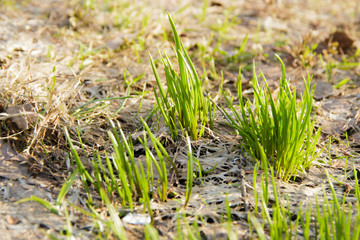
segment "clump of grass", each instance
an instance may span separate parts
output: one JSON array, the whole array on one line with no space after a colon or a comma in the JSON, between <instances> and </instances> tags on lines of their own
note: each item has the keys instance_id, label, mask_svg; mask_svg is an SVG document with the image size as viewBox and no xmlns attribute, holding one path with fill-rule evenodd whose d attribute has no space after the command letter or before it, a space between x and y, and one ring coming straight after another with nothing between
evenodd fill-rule
<instances>
[{"instance_id":1,"label":"clump of grass","mask_svg":"<svg viewBox=\"0 0 360 240\"><path fill-rule=\"evenodd\" d=\"M108 133L114 152L109 156L105 150L104 157L100 156L99 152L95 152L91 161L93 169L93 174L90 174L85 168L77 152L74 147L67 130L65 128L65 134L70 146L72 156L78 168L86 191L88 196L88 200L91 205L92 201L91 194L88 184L92 185L100 196L102 200L106 202L106 198L111 198L108 196L118 196L122 206L134 209L134 199L141 199L144 204L144 212L146 208L152 218L152 213L150 205L150 198L152 190L157 186L161 201L165 201L167 196L168 176L167 172L171 167L176 169L174 164L165 149L157 138L155 138L144 120L142 120L156 153L157 159L152 152L147 143L147 137L145 133L143 139L138 138L144 147L146 154L146 165L144 167L141 161L137 161L134 152L133 144L131 138L126 136L119 125L110 120L112 130ZM160 177L158 183L154 185L154 181L153 164ZM86 160L89 161L89 159L84 151ZM80 144L83 145L79 134ZM101 163L105 159L106 164Z\"/></svg>"},{"instance_id":2,"label":"clump of grass","mask_svg":"<svg viewBox=\"0 0 360 240\"><path fill-rule=\"evenodd\" d=\"M286 73L284 64L281 59L277 56L281 64L282 70L282 76L280 84L280 92L275 100L272 95L263 73L260 74L266 85L265 89L260 86L255 70L255 64L253 67L253 73L252 86L254 93L254 101L247 100L245 104L243 104L241 81L241 71L239 72L238 89L238 94L240 111L237 111L233 105L233 101L223 94L234 116L233 118L224 110L231 125L243 139L243 146L252 157L259 160L263 154L274 166L277 171L278 177L287 182L291 177L295 177L299 170L303 172L308 169L313 161L318 156L315 152L316 144L320 135L320 130L314 131L314 123L311 119L313 93L310 89L310 83L311 79L309 75L304 80L305 90L299 102L296 99L296 90L292 91L286 79ZM261 167L266 168L262 160Z\"/></svg>"},{"instance_id":3,"label":"clump of grass","mask_svg":"<svg viewBox=\"0 0 360 240\"><path fill-rule=\"evenodd\" d=\"M161 61L164 67L166 76L167 90L165 91L163 87L152 56L150 54L150 60L159 90L159 92L154 89L154 92L157 103L156 109L160 110L162 116L166 125L170 129L171 135L174 140L178 140L178 126L182 129L183 132L187 132L194 141L203 135L206 125L211 126L213 121L211 111L211 101L207 98L204 95L201 87L202 81L199 77L191 60L179 37L174 23L169 13L168 12L169 21L171 25L175 42L175 47L174 51L177 59L180 74L177 73L172 65L168 55L165 52L165 58L160 54Z\"/></svg>"},{"instance_id":4,"label":"clump of grass","mask_svg":"<svg viewBox=\"0 0 360 240\"><path fill-rule=\"evenodd\" d=\"M76 175L79 174L83 184L87 197L87 206L91 212L87 212L69 203L73 207L85 214L94 218L94 221L100 220L101 224L105 224L107 229L111 229L117 238L122 239L127 239L126 234L114 202L119 202L122 208L126 208L135 209L136 199L143 203L143 212L147 211L151 218L153 217L150 202L152 196L158 196L152 193L153 189L158 188L158 194L161 201L165 201L167 196L168 184L168 170L173 168L176 174L178 174L175 165L167 152L160 142L151 132L145 121L141 119L145 128L144 137L139 139L144 148L146 155L145 168L140 161L136 161L133 145L132 138L125 135L119 123L115 123L110 120L111 129L108 133L112 146L114 152L110 155L105 151L102 157L98 151L94 153L92 159L87 155L81 138L81 131L77 129L79 140L79 144L84 153L85 159L81 160L79 155L70 137L68 130L65 127L65 135L70 147L72 163L77 166L74 172L62 188L55 204L35 196L19 201L19 202L31 201L35 201L42 205L57 215L63 214L62 208L65 196L74 182ZM94 207L94 193L98 195L109 213L110 220L106 220L102 218ZM154 179L153 164L158 172L159 178L158 182L154 184ZM89 172L82 162L84 160L91 164L93 171ZM152 143L152 147L156 154L153 154L147 142L148 137Z\"/></svg>"},{"instance_id":5,"label":"clump of grass","mask_svg":"<svg viewBox=\"0 0 360 240\"><path fill-rule=\"evenodd\" d=\"M273 167L269 166L271 176L269 176L268 169L264 170L264 173L261 177L260 199L262 223L255 217L258 215L258 203L259 199L257 191L255 197L255 207L254 211L249 213L248 217L249 227L252 232L252 225L257 234L259 239L263 240L267 239L265 232L265 229L269 229L269 235L270 239L296 239L297 230L298 230L300 222L302 215L300 209L295 220L296 221L292 220L292 216L289 205L280 204L284 199L279 197L276 187ZM269 204L269 177L271 180L273 195L274 203L270 209ZM258 165L255 166L254 173L254 180L256 180L257 169ZM254 193L256 190L256 182L254 182Z\"/></svg>"},{"instance_id":6,"label":"clump of grass","mask_svg":"<svg viewBox=\"0 0 360 240\"><path fill-rule=\"evenodd\" d=\"M297 239L297 233L302 232L303 239L359 239L360 233L360 194L357 174L354 175L355 179L355 196L356 194L355 204L348 201L346 192L343 196L342 199L338 196L331 180L333 177L325 170L331 191L330 196L324 191L321 203L316 195L316 203L307 205L306 211L302 209L302 203L296 213L292 213L289 205L281 204L284 200L283 197L279 197L276 187L273 168L269 167L270 169L274 203L270 208L267 195L269 190L265 179L262 178L261 183L260 201L261 207L262 219L262 223L256 218L257 212L257 203L259 200L257 194L255 197L256 208L248 214L249 227L251 232L253 227L259 239L267 239L265 232L268 228L270 239ZM254 170L254 177L256 174L256 170Z\"/></svg>"},{"instance_id":7,"label":"clump of grass","mask_svg":"<svg viewBox=\"0 0 360 240\"><path fill-rule=\"evenodd\" d=\"M324 192L324 202L322 212L317 204L315 216L317 222L316 227L317 225L316 233L319 233L320 239L329 238L329 236L333 236L337 239L359 239L360 233L360 214L359 199L357 199L356 209L353 211L351 204L346 204L346 192L343 197L341 204L336 193L332 182L329 173L325 170L330 187L331 191L331 200L329 201ZM356 183L355 186L355 192L359 191L359 187L357 179L357 176L355 176Z\"/></svg>"},{"instance_id":8,"label":"clump of grass","mask_svg":"<svg viewBox=\"0 0 360 240\"><path fill-rule=\"evenodd\" d=\"M73 234L67 206L69 205L77 210L82 213L93 218L96 223L98 220L102 227L99 230L99 237L101 238L105 237L101 233L104 226L110 229L112 229L117 238L122 239L127 239L124 227L114 206L111 202L104 188L103 187L99 187L100 194L101 198L104 202L109 212L111 221L107 221L102 218L95 209L88 205L88 206L92 212L88 212L74 205L67 201L65 197L68 192L72 186L79 171L82 172L78 166L75 170L64 184L61 189L56 200L55 204L50 202L46 200L35 196L31 196L30 198L22 199L16 203L21 203L29 201L34 201L38 203L46 208L51 212L58 215L65 216L66 222L65 233L60 232L61 235L65 235L69 238L74 238ZM95 175L98 175L99 171L95 171ZM54 236L48 235L51 239L51 236L55 238ZM88 192L88 188L86 187L86 188ZM90 203L88 200L88 204Z\"/></svg>"},{"instance_id":9,"label":"clump of grass","mask_svg":"<svg viewBox=\"0 0 360 240\"><path fill-rule=\"evenodd\" d=\"M160 197L162 201L166 201L167 191L167 169L173 169L178 177L179 174L175 165L175 164L159 140L151 133L150 129L144 120L141 117L141 120L152 142L154 148L158 157L158 162L155 157L150 150L147 144L146 137L144 136L143 140L139 139L143 145L145 149L147 162L148 172L148 177L150 177L153 183L153 174L151 168L152 168L151 161L155 166L158 172L160 180L161 190L158 188ZM166 161L168 165L166 167Z\"/></svg>"}]
</instances>

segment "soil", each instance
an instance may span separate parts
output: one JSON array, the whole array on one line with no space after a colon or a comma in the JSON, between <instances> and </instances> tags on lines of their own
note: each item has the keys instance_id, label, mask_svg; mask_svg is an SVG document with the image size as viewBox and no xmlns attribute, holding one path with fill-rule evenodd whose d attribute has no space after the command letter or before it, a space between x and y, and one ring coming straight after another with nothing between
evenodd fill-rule
<instances>
[{"instance_id":1,"label":"soil","mask_svg":"<svg viewBox=\"0 0 360 240\"><path fill-rule=\"evenodd\" d=\"M17 202L22 199L36 196L54 203L62 185L75 169L70 160L70 151L64 135L64 128L68 129L86 165L85 154L80 150L77 129L81 129L84 152L91 155L94 150L112 152L107 133L110 127L108 118L119 121L126 134L139 135L140 118L148 116L155 103L153 89L156 85L148 55L158 58L157 48L174 60L172 35L166 11L172 14L183 42L195 64L200 77L204 74L204 91L217 100L217 104L226 107L226 103L219 93L222 73L224 78L223 88L235 97L238 68L242 68L243 96L251 98L250 83L254 61L257 73L263 72L273 92L278 91L281 69L275 53L283 59L291 86L300 94L304 88L303 78L310 74L314 88L314 114L316 125L322 132L317 151L324 150L308 172L287 183L276 179L277 192L287 196L290 209L294 215L300 207L315 202L315 196L331 193L325 171L343 183L333 182L337 195L347 194L347 202L356 203L354 174L359 174L360 168L359 148L360 144L360 74L359 59L360 15L359 0L338 1L330 0L308 1L287 0L261 1L237 1L233 0L203 1L164 1L160 0L110 1L7 0L0 3L0 239L42 239L52 237L65 238L69 218L74 239L115 238L113 233L98 233L97 222L68 204L69 216L54 214L36 202ZM207 131L204 137L191 144L204 169L215 169L203 177L203 186L197 178L188 207L184 208L186 180L187 146L184 137L175 143L163 123L153 125L153 131L160 138L178 166L180 178L170 178L168 200L164 203L155 197L152 201L155 227L163 239L171 239L177 236L177 216L179 212L187 216L188 223L198 222L202 239L227 239L227 230L223 220L226 216L226 197L231 207L232 229L240 240L257 236L249 229L247 215L255 207L253 175L254 163L239 146L241 138L235 135L221 112L217 110L214 129ZM81 182L78 178L66 197L71 204L86 209L86 196ZM144 238L142 225L124 222L129 239L140 239ZM101 202L95 197L97 210L106 218L107 214ZM91 100L128 96L137 96L127 99L110 99L86 105ZM143 159L144 153L140 143L135 141L139 160ZM248 37L244 50L237 54L246 36ZM135 212L141 214L142 208L139 202ZM165 80L164 73L159 65L160 77ZM260 169L257 180L260 187ZM203 6L207 2L206 15ZM300 230L298 238L304 237ZM273 196L271 187L270 200Z\"/></svg>"}]
</instances>

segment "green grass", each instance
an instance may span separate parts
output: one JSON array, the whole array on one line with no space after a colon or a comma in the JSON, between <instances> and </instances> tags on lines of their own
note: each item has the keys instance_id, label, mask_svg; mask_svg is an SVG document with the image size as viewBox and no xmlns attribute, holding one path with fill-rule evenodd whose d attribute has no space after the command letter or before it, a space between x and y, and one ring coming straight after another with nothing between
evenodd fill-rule
<instances>
[{"instance_id":1,"label":"green grass","mask_svg":"<svg viewBox=\"0 0 360 240\"><path fill-rule=\"evenodd\" d=\"M174 170L176 174L177 177L179 174L175 165L175 164L163 146L160 142L151 132L145 121L141 119L150 138L152 142L154 148L159 160L158 159L159 163L157 161L155 157L150 150L147 144L146 137L144 136L143 140L140 140L142 143L145 149L146 153L146 158L154 164L158 172L162 189L162 191L161 192L159 187L159 195L162 201L166 200L168 180L167 178L168 174L167 173L168 169L170 170ZM149 178L153 178L152 173L148 173ZM148 167L150 166L151 168L151 164L149 162Z\"/></svg>"},{"instance_id":2,"label":"green grass","mask_svg":"<svg viewBox=\"0 0 360 240\"><path fill-rule=\"evenodd\" d=\"M240 111L236 110L233 101L223 94L234 117L232 117L223 109L231 125L243 139L242 144L249 154L255 159L260 159L263 153L277 172L277 176L286 181L295 176L299 171L303 172L310 167L312 162L318 156L315 152L317 142L320 135L320 130L315 131L314 126L315 122L311 120L312 102L313 90L310 90L310 83L311 79L309 75L304 80L305 90L299 102L296 98L296 89L292 91L286 78L285 67L279 56L278 58L282 68L282 76L280 83L279 95L274 100L268 85L263 73L259 74L264 81L266 88L261 88L253 65L253 71L252 88L254 92L254 99L252 103L249 99L244 103L241 84L241 72L239 72L238 89L238 94ZM264 168L264 164L260 164Z\"/></svg>"},{"instance_id":3,"label":"green grass","mask_svg":"<svg viewBox=\"0 0 360 240\"><path fill-rule=\"evenodd\" d=\"M261 87L253 65L252 84L254 95L253 101L243 99L241 84L241 71L239 75L238 88L239 108L233 105L233 101L223 94L232 113L226 113L231 125L242 138L241 144L257 162L253 177L255 204L255 209L248 214L250 232L254 229L259 239L296 239L300 231L305 239L359 239L360 224L360 194L357 176L355 171L355 194L358 201L353 205L346 203L345 196L340 200L331 181L337 178L328 175L331 193L330 197L324 191L323 199L304 211L301 206L297 213L292 212L278 191L275 181L275 174L284 181L292 179L300 171L305 173L320 152L314 152L321 132L314 129L314 123L311 119L313 93L310 89L310 76L304 79L305 90L300 99L296 99L296 90L292 90L287 82L284 64L279 57L282 69L279 96L273 96L262 72L260 76L265 84L265 88ZM68 210L68 206L94 219L94 227L99 239L110 238L127 239L125 229L121 220L123 210L130 211L142 211L154 219L151 203L152 199L166 205L169 188L168 180L172 174L179 176L174 160L157 137L151 132L151 128L141 117L141 122L144 130L142 136L135 140L129 135L125 134L119 123L110 121L111 130L107 132L113 153L95 151L90 158L83 144L81 129L77 128L78 142L72 141L69 132L65 128L65 136L70 147L72 164L76 165L76 169L62 188L55 203L33 196L18 202L36 201L54 213L65 216L66 224L64 233L60 233L70 239L74 233ZM154 92L157 104L153 111L160 113L174 140L186 139L188 160L184 209L189 205L196 169L203 186L202 175L213 171L217 165L207 171L203 171L198 158L194 157L190 139L196 140L202 137L207 127L212 127L214 119L214 110L210 100L203 92L202 85L208 75L212 75L215 80L218 76L215 66L216 52L226 56L227 62L242 63L253 55L246 53L245 49L248 37L246 36L235 55L227 56L227 52L220 50L222 38L217 39L218 43L213 52L209 50L212 43L213 33L205 45L198 45L204 74L200 78L191 60L181 41L170 14L168 15L175 43L174 52L178 67L173 67L171 57L165 53L154 61L150 54L151 65L157 84ZM126 96L94 99L70 111L71 117L95 119L95 111L107 107L112 100L124 100L120 107L110 117L117 115L128 99L136 96L130 94L131 86L142 79L145 73L133 78L125 68L123 81L126 88ZM201 239L202 235L200 222L198 216L187 218L187 213L178 214L177 222L177 239ZM86 211L66 201L66 195L78 175L81 179L85 193ZM80 44L80 50L69 64L80 62L80 69L85 67L85 61L106 50L99 48L93 48L91 44ZM149 14L141 23L141 32L130 45L136 57L136 61L141 62L141 56L146 47L146 38L141 37L150 20ZM224 21L212 26L220 35L225 35L237 22L231 7L226 10ZM225 201L227 223L222 218L222 224L227 230L228 239L237 239L236 220L233 220L228 197ZM305 67L311 66L316 58L315 46L306 48L299 58ZM120 29L126 28L134 22L127 14L118 14L116 26ZM145 239L160 239L159 233L152 223L144 227ZM134 150L133 141L140 143L145 155L144 162L137 158ZM52 100L57 79L52 77L48 87L48 99ZM161 63L165 71L166 88L157 70L157 63ZM323 64L329 80L331 80L334 68L339 66ZM96 2L91 0L83 2L88 11L96 9ZM208 1L204 0L201 21L206 21ZM259 188L256 183L259 166L264 170ZM48 50L48 61L53 60L54 52L51 45ZM343 68L357 67L358 63L343 63ZM338 88L347 83L350 79L344 79L333 87ZM206 62L211 66L210 72L206 71ZM139 110L133 119L137 118L142 102L140 102ZM329 144L329 159L331 159L330 150L331 138ZM145 96L145 84L141 97ZM78 148L83 152L81 159ZM346 177L347 158L346 156L345 171ZM159 177L154 179L155 171ZM275 201L271 202L272 193ZM104 212L99 213L101 207ZM338 185L343 183L337 180Z\"/></svg>"},{"instance_id":4,"label":"green grass","mask_svg":"<svg viewBox=\"0 0 360 240\"><path fill-rule=\"evenodd\" d=\"M342 200L342 204L339 200L334 188L331 178L330 174L326 171L327 178L330 186L331 194L331 202L328 201L325 194L324 195L325 204L323 206L323 213L317 215L319 229L324 229L324 232L319 232L320 238L324 238L324 237L329 235L329 233L337 239L359 239L360 233L360 202L358 197L357 202L353 213L352 204L346 204L346 193L344 194ZM357 195L359 191L358 179L355 172L355 191ZM327 228L331 225L331 229ZM355 215L353 217L354 211Z\"/></svg>"},{"instance_id":5,"label":"green grass","mask_svg":"<svg viewBox=\"0 0 360 240\"><path fill-rule=\"evenodd\" d=\"M160 111L166 125L170 130L172 138L175 140L179 139L178 128L180 128L185 136L185 131L194 141L204 134L205 126L212 126L211 109L211 101L204 96L201 85L202 81L199 77L191 60L179 37L173 21L169 13L168 14L170 23L174 37L175 45L174 51L178 62L179 73L176 72L168 55L165 52L165 56L160 55L161 61L165 70L167 89L165 92L152 56L150 54L150 60L157 84L159 90L154 90L157 105L155 109Z\"/></svg>"},{"instance_id":6,"label":"green grass","mask_svg":"<svg viewBox=\"0 0 360 240\"><path fill-rule=\"evenodd\" d=\"M233 13L234 11L234 6L230 6L224 10L224 15L222 19L218 19L218 21L214 24L210 26L211 29L216 32L220 33L220 36L223 36L221 37L226 38L227 36L227 32L236 24L238 24L242 21Z\"/></svg>"},{"instance_id":7,"label":"green grass","mask_svg":"<svg viewBox=\"0 0 360 240\"><path fill-rule=\"evenodd\" d=\"M286 202L283 197L279 197L278 191L276 187L274 174L272 166L270 168L274 203L270 207L267 194L269 191L269 187L266 183L266 178L261 180L260 199L255 196L255 205L260 200L261 208L261 215L262 221L258 221L258 213L257 208L248 214L249 229L252 233L253 226L258 239L268 239L267 236L271 239L298 239L300 232L303 239L337 239L350 240L359 239L360 233L360 193L358 180L355 173L355 191L356 199L355 203L348 202L346 193L343 195L341 200L337 195L332 181L333 177L326 172L327 177L330 188L330 195L324 191L321 202L316 195L316 203L304 204L300 202L298 212L291 212L289 205L283 204ZM305 211L302 206L307 206ZM254 177L257 173L254 170ZM266 175L265 172L262 176Z\"/></svg>"},{"instance_id":8,"label":"green grass","mask_svg":"<svg viewBox=\"0 0 360 240\"><path fill-rule=\"evenodd\" d=\"M61 189L55 205L43 199L33 196L19 202L30 201L35 201L47 208L52 212L56 214L61 214L61 207L66 195L78 174L82 180L85 191L87 195L87 206L90 210L90 213L83 210L77 209L86 214L91 216L95 219L101 220L107 228L112 230L114 235L119 239L127 239L127 237L115 203L121 203L121 208L130 208L130 210L134 210L138 200L143 203L143 212L147 211L151 218L153 217L150 200L156 197L156 193L150 193L152 189L157 188L159 197L161 201L166 201L168 188L168 171L173 170L177 176L178 173L174 163L158 139L153 135L145 121L141 119L145 130L143 136L138 138L144 148L146 156L145 169L140 161L136 162L131 137L126 137L120 125L110 120L111 129L108 133L114 152L109 156L106 150L101 158L99 151L95 152L91 161L85 152L81 138L81 131L78 130L80 148L84 151L85 159L80 159L78 152L73 144L67 129L65 127L65 135L67 139L71 150L73 162L77 167L75 171ZM186 189L185 206L188 204L191 194L193 182L193 172L192 167L195 162L191 146L190 139L188 136L188 176ZM95 208L94 195L96 192L108 211L110 220L105 221L100 216ZM158 239L158 235L154 228L150 225L145 227L145 235L147 239ZM89 172L84 166L83 161L91 162L93 171ZM157 184L154 180L154 169L158 172L159 178ZM195 236L191 226L186 224L190 235ZM71 227L67 226L66 235L71 235ZM148 144L148 138L151 143L153 151L150 148ZM199 232L196 227L196 235L199 236ZM90 188L94 188L95 192L91 191ZM198 167L200 172L201 166Z\"/></svg>"},{"instance_id":9,"label":"green grass","mask_svg":"<svg viewBox=\"0 0 360 240\"><path fill-rule=\"evenodd\" d=\"M113 230L114 233L118 239L127 239L125 231L118 214L114 206L110 201L108 196L104 189L105 188L100 187L100 195L110 215L111 221L105 221L92 207L92 214L68 202L65 197L67 193L73 185L75 179L79 172L78 169L80 168L76 168L76 169L71 175L69 179L65 182L60 191L57 198L55 204L41 198L35 196L31 196L30 198L23 199L17 202L18 203L29 201L34 201L38 203L46 208L51 212L55 214L65 216L66 223L65 230L59 234L63 236L65 235L67 239L72 239L73 237L72 223L70 222L69 215L68 207L69 205L85 215L90 216L94 219L94 224L99 220L101 226L99 230L100 237L103 238L104 237L100 232L102 231L101 228L107 227ZM58 239L52 235L47 235L52 239Z\"/></svg>"},{"instance_id":10,"label":"green grass","mask_svg":"<svg viewBox=\"0 0 360 240\"><path fill-rule=\"evenodd\" d=\"M114 152L110 155L105 151L104 156L100 156L99 152L95 152L91 161L93 169L93 174L90 174L85 168L70 138L67 130L65 128L65 133L70 146L73 158L83 180L83 184L88 195L88 202L92 203L91 193L88 186L94 186L97 192L104 201L111 196L116 196L123 207L128 207L134 210L135 199L141 198L144 204L144 212L146 208L151 217L152 215L150 204L151 189L157 188L159 197L161 201L165 201L167 196L168 184L168 173L172 168L177 174L177 169L165 149L157 138L151 132L145 121L142 120L148 135L156 154L155 156L150 149L147 142L147 136L144 131L144 137L138 139L143 145L146 155L146 159L145 166L135 158L132 138L126 136L118 123L116 124L110 120L112 130L107 132ZM154 182L154 168L158 173L159 177L158 182ZM86 161L90 161L85 153ZM80 144L82 145L81 139L79 134Z\"/></svg>"},{"instance_id":11,"label":"green grass","mask_svg":"<svg viewBox=\"0 0 360 240\"><path fill-rule=\"evenodd\" d=\"M172 169L177 173L174 163L160 142L151 132L145 121L141 119L145 128L144 136L138 138L144 148L146 156L145 168L141 162L135 159L132 138L125 135L119 123L115 123L110 120L111 129L108 133L112 146L114 152L110 155L105 151L101 158L99 151L95 152L91 161L93 170L91 174L87 171L74 146L66 128L65 133L71 150L72 156L83 181L83 185L88 197L87 203L93 215L97 215L96 211L93 207L93 196L94 192L90 191L93 186L109 212L111 221L106 222L109 229L112 229L117 238L122 239L127 239L115 205L116 202L121 203L121 208L134 210L139 201L143 202L143 212L147 212L152 219L153 215L150 203L151 198L159 197L161 201L165 201L167 197L168 185L168 172ZM48 208L52 211L57 210L51 204L35 199L28 199L37 201ZM154 169L158 172L159 178L157 182L154 181ZM156 154L155 156L148 145L148 137ZM150 192L156 188L158 189L158 194ZM68 190L69 186L64 184L63 190ZM82 148L82 143L79 130L79 141ZM85 161L90 161L84 151L85 157ZM61 200L65 194L59 194ZM149 227L147 231L152 231ZM105 163L102 162L105 158Z\"/></svg>"}]
</instances>

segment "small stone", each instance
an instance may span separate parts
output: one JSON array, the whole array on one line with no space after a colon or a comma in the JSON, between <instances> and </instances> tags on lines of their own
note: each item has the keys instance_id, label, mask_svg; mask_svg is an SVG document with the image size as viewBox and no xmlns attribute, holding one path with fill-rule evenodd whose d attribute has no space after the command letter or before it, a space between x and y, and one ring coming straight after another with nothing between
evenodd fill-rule
<instances>
[{"instance_id":1,"label":"small stone","mask_svg":"<svg viewBox=\"0 0 360 240\"><path fill-rule=\"evenodd\" d=\"M18 224L20 221L18 218L15 218L10 215L7 215L6 219L9 224L14 225Z\"/></svg>"}]
</instances>

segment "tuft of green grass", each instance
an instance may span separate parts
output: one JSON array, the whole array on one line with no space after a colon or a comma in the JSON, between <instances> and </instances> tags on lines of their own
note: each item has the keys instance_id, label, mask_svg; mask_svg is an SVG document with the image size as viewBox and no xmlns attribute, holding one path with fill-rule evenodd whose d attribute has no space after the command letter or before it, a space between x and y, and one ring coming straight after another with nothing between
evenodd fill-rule
<instances>
[{"instance_id":1,"label":"tuft of green grass","mask_svg":"<svg viewBox=\"0 0 360 240\"><path fill-rule=\"evenodd\" d=\"M178 126L194 140L203 135L205 130L206 125L211 126L211 105L211 101L204 96L201 85L202 83L189 56L180 39L173 21L169 13L168 16L174 37L175 45L174 51L176 56L180 73L177 73L172 65L168 55L165 52L165 56L160 55L161 61L165 70L167 88L166 92L163 87L153 59L151 55L149 55L151 64L156 80L159 91L154 90L157 105L155 109L160 111L166 125L170 129L171 135L174 140L178 140Z\"/></svg>"},{"instance_id":2,"label":"tuft of green grass","mask_svg":"<svg viewBox=\"0 0 360 240\"><path fill-rule=\"evenodd\" d=\"M290 206L281 203L284 199L279 197L276 188L273 168L270 166L274 203L270 208L266 198L265 193L270 191L264 182L263 178L261 182L261 190L260 197L262 216L262 224L256 217L257 212L250 212L248 215L249 228L251 233L253 227L259 239L267 239L264 229L269 229L269 239L297 239L297 235L300 231L304 239L335 239L352 240L359 239L360 235L360 204L359 183L355 173L355 191L356 199L355 204L348 201L346 193L341 198L337 195L332 182L333 177L325 170L330 188L330 196L324 191L321 202L316 195L316 202L314 206L311 204L307 205L306 210L303 210L301 204L296 214L291 213ZM259 201L256 197L255 201Z\"/></svg>"},{"instance_id":3,"label":"tuft of green grass","mask_svg":"<svg viewBox=\"0 0 360 240\"><path fill-rule=\"evenodd\" d=\"M280 199L278 195L275 182L274 171L270 165L270 170L271 176L269 176L268 169L264 170L264 173L261 177L261 189L260 198L262 218L262 223L256 218L257 212L257 204L258 199L257 194L255 199L256 203L256 207L254 212L249 213L248 217L249 227L251 231L251 226L253 226L257 234L259 239L267 239L265 232L266 223L270 229L269 234L271 239L293 239L293 230L298 228L299 221L301 216L299 214L294 226L291 219L291 215L289 210L289 206L285 206L281 204ZM273 196L275 203L270 210L269 203L269 177L271 180L273 191ZM254 170L254 179L256 175L257 165ZM254 183L254 187L256 187L256 183ZM253 190L256 191L256 188Z\"/></svg>"},{"instance_id":4,"label":"tuft of green grass","mask_svg":"<svg viewBox=\"0 0 360 240\"><path fill-rule=\"evenodd\" d=\"M151 140L156 153L158 157L158 163L155 157L150 150L147 144L146 138L145 136L143 140L139 139L143 145L145 149L147 161L154 163L155 167L158 172L160 180L161 190L158 188L160 197L162 201L166 201L168 181L167 178L167 173L168 169L173 169L177 177L179 174L175 165L175 164L159 140L151 133L150 129L144 120L141 117L141 120ZM151 181L153 182L153 177L152 172L148 172L148 176L152 179ZM147 167L151 166L150 162ZM167 166L165 165L167 161Z\"/></svg>"},{"instance_id":5,"label":"tuft of green grass","mask_svg":"<svg viewBox=\"0 0 360 240\"><path fill-rule=\"evenodd\" d=\"M351 204L346 204L346 192L344 195L341 204L339 201L337 196L332 182L330 178L332 176L325 170L330 187L331 191L331 203L328 202L326 196L324 197L325 201L325 207L323 204L326 214L322 214L323 216L328 214L331 225L332 235L337 239L359 239L360 233L360 212L359 201L357 201L357 205L355 211L355 216L352 216L353 212ZM358 182L356 181L355 191L359 190ZM325 219L321 218L321 216L317 216L324 222L321 223L325 225ZM357 177L354 178L357 180Z\"/></svg>"},{"instance_id":6,"label":"tuft of green grass","mask_svg":"<svg viewBox=\"0 0 360 240\"><path fill-rule=\"evenodd\" d=\"M315 131L314 126L315 122L311 120L312 102L314 90L310 90L310 83L311 79L309 75L304 80L305 90L299 102L296 99L296 90L291 90L288 82L286 76L285 66L280 57L276 55L281 64L282 70L282 75L279 94L275 100L272 95L267 82L262 72L260 74L266 85L265 89L260 86L255 70L255 63L253 67L253 73L252 86L254 93L254 99L252 103L249 99L243 104L241 81L241 70L239 71L238 88L238 95L240 108L240 112L233 106L233 102L223 93L229 107L233 113L233 117L223 109L231 125L243 139L243 146L254 159L262 159L262 154L274 166L277 171L277 176L287 182L291 177L295 177L299 171L305 172L311 165L314 159L319 155L315 153L316 145L320 135L320 129ZM263 162L261 161L262 168L266 167Z\"/></svg>"},{"instance_id":7,"label":"tuft of green grass","mask_svg":"<svg viewBox=\"0 0 360 240\"><path fill-rule=\"evenodd\" d=\"M134 210L134 198L141 199L144 204L144 212L146 208L152 218L152 213L150 205L150 198L152 189L157 187L161 201L165 201L167 196L168 176L167 171L172 168L178 174L175 165L167 152L160 142L151 132L145 121L142 119L143 123L151 141L156 154L155 156L150 149L147 142L147 137L145 133L143 139L138 138L144 147L146 154L146 163L145 167L141 162L136 160L132 141L131 137L127 137L122 130L119 123L116 124L110 120L111 129L108 133L112 146L114 152L110 156L105 150L104 157L100 157L99 151L95 152L91 161L93 169L92 175L86 170L69 136L67 129L65 129L65 134L69 143L73 159L78 167L85 189L88 195L89 204L93 204L88 184L92 185L103 201L110 196L118 196L123 207L128 207ZM154 185L154 181L153 164L160 177L158 183ZM80 135L79 136L81 148L83 147ZM86 161L90 161L84 151ZM105 164L102 163L104 158Z\"/></svg>"},{"instance_id":8,"label":"tuft of green grass","mask_svg":"<svg viewBox=\"0 0 360 240\"><path fill-rule=\"evenodd\" d=\"M331 192L329 197L324 189L323 200L321 204L316 196L316 203L315 210L313 214L315 223L313 225L315 229L313 230L315 239L339 239L350 240L359 239L360 233L360 215L359 198L353 208L346 198L346 192L342 198L342 202L339 202L339 197L336 193L332 182L331 181L332 176L325 170L329 184ZM309 230L306 228L310 228L310 223L311 212L308 211L306 218L306 224L303 224L304 236L309 236ZM359 186L355 175L355 192L359 192Z\"/></svg>"}]
</instances>

